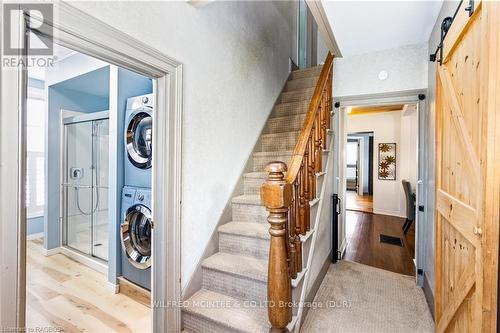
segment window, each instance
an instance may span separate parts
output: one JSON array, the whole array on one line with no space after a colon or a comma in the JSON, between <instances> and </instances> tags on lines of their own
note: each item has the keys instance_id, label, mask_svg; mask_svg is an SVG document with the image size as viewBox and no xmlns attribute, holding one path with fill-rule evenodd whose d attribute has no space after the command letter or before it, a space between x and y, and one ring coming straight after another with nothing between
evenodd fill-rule
<instances>
[{"instance_id":1,"label":"window","mask_svg":"<svg viewBox=\"0 0 500 333\"><path fill-rule=\"evenodd\" d=\"M31 92L36 89L28 88L27 111L27 153L26 192L26 204L28 217L38 216L43 215L45 202L45 101Z\"/></svg>"}]
</instances>

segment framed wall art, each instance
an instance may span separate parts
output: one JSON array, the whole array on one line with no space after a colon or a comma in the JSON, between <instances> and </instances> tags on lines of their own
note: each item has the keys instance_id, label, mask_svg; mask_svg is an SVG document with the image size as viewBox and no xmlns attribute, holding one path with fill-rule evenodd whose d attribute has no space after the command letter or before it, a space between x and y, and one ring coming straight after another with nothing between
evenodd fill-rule
<instances>
[{"instance_id":1,"label":"framed wall art","mask_svg":"<svg viewBox=\"0 0 500 333\"><path fill-rule=\"evenodd\" d=\"M396 143L379 143L378 148L379 155L378 174L378 179L383 180L396 180Z\"/></svg>"}]
</instances>

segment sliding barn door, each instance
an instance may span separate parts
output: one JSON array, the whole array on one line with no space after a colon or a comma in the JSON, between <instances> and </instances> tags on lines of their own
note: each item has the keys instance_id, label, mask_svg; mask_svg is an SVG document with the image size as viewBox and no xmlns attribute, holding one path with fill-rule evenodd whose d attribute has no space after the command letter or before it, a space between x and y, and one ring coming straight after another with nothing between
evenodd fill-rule
<instances>
[{"instance_id":1,"label":"sliding barn door","mask_svg":"<svg viewBox=\"0 0 500 333\"><path fill-rule=\"evenodd\" d=\"M437 64L436 121L437 141L436 184L436 305L436 332L470 332L491 331L495 329L496 309L498 242L498 189L499 185L498 170L499 122L500 110L496 95L500 92L498 88L498 34L499 26L498 3L482 2L464 0L444 41L442 65ZM474 8L471 16L465 8L470 5Z\"/></svg>"}]
</instances>

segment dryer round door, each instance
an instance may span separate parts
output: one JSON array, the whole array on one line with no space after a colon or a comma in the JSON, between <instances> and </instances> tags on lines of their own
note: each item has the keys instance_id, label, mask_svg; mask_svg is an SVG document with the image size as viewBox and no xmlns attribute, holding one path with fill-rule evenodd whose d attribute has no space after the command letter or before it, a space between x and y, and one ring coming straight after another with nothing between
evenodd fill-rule
<instances>
[{"instance_id":1,"label":"dryer round door","mask_svg":"<svg viewBox=\"0 0 500 333\"><path fill-rule=\"evenodd\" d=\"M152 119L151 112L147 112L143 110L134 112L130 115L126 133L126 147L129 160L135 166L142 169L146 169L151 167L152 151Z\"/></svg>"},{"instance_id":2,"label":"dryer round door","mask_svg":"<svg viewBox=\"0 0 500 333\"><path fill-rule=\"evenodd\" d=\"M148 269L151 265L151 212L145 205L137 204L128 209L124 220L121 226L121 239L122 247L130 263L137 268L142 269Z\"/></svg>"}]
</instances>

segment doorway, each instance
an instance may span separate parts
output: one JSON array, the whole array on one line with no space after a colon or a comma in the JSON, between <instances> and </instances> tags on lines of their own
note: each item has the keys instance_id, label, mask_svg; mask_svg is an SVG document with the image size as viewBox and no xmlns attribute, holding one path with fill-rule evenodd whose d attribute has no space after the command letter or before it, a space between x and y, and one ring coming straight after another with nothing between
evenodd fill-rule
<instances>
[{"instance_id":1,"label":"doorway","mask_svg":"<svg viewBox=\"0 0 500 333\"><path fill-rule=\"evenodd\" d=\"M373 213L373 132L357 132L353 133L348 133L347 137L346 152L346 209L352 211L357 211L367 213Z\"/></svg>"},{"instance_id":2,"label":"doorway","mask_svg":"<svg viewBox=\"0 0 500 333\"><path fill-rule=\"evenodd\" d=\"M53 4L57 22L51 19L43 19L39 12L20 5L12 19L14 25L20 29L18 45L24 45L19 56L28 57L22 50L27 50L25 35L29 32L41 36L52 36L59 45L90 55L126 69L152 78L154 91L156 95L154 115L158 121L154 123L151 137L154 145L152 166L154 182L151 193L152 219L163 222L155 225L151 250L156 259L152 271L152 300L175 301L180 299L180 188L180 129L182 89L181 64L139 41L135 40L100 21L81 12L66 3ZM25 175L26 102L23 98L2 101L2 119L8 120L0 125L5 136L1 137L2 157L7 152L16 157L2 168L2 186L7 178L14 179L10 183L10 194L2 190L1 195L2 202L14 198L15 203L0 212L2 221L13 221L1 235L2 249L18 249L8 258L2 258L2 267L10 267L8 271L2 270L2 301L1 312L2 324L12 327L25 328L26 299L26 254ZM2 95L26 96L27 78L26 68L20 66L2 76ZM158 306L151 310L151 325L155 331L179 330L180 326L180 309L166 310ZM110 178L110 186L114 185L115 179ZM117 129L110 125L110 132ZM36 28L29 30L32 23ZM9 136L10 142L4 141ZM109 109L117 108L116 104Z\"/></svg>"},{"instance_id":3,"label":"doorway","mask_svg":"<svg viewBox=\"0 0 500 333\"><path fill-rule=\"evenodd\" d=\"M122 212L131 209L121 198L123 192L130 193L127 186L138 185L129 179L135 167L127 163L125 132L131 108L136 100L142 100L146 94L154 101L152 79L100 60L86 54L55 44L54 51L58 58L53 67L28 68L28 91L40 89L44 106L37 113L28 112L27 124L43 128L44 135L36 138L46 144L40 157L48 173L38 173L28 165L26 187L28 194L35 190L35 183L43 183L41 191L46 193L43 208L41 233L27 235L26 300L26 328L33 331L40 327L49 327L66 331L104 331L114 324L136 332L150 332L151 328L151 211L150 194L144 196L140 207L144 217L136 224L137 219L122 216ZM152 115L147 113L143 104L137 103L148 120L127 137L135 139L132 147L139 148L142 142L151 148ZM144 156L150 163L141 176L134 175L134 180L141 181L141 185L149 184L149 188L140 187L142 193L150 193L152 169L150 148ZM133 271L136 257L127 250L139 248L144 255L140 258L145 267ZM109 316L96 321L85 319L87 304L91 304L95 316L100 319L104 312ZM121 230L130 225L135 237L124 238ZM49 289L51 297L44 295ZM28 225L36 222L28 220Z\"/></svg>"},{"instance_id":4,"label":"doorway","mask_svg":"<svg viewBox=\"0 0 500 333\"><path fill-rule=\"evenodd\" d=\"M344 259L399 273L417 277L418 266L417 239L418 230L417 215L417 196L422 194L417 192L420 160L418 147L419 135L418 121L420 117L418 96L412 97L395 97L388 101L374 99L346 101L339 109L341 125L339 150L344 152L344 157L340 156L340 167L345 175L339 186L339 193L343 194L345 209L341 211L344 231ZM408 197L403 186L406 182L412 184Z\"/></svg>"}]
</instances>

